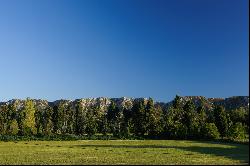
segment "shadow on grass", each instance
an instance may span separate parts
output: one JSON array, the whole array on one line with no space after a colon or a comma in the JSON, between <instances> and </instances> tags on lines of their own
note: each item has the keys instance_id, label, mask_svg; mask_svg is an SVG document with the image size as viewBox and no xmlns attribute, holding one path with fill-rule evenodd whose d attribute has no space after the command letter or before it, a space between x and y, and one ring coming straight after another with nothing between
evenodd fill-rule
<instances>
[{"instance_id":1,"label":"shadow on grass","mask_svg":"<svg viewBox=\"0 0 250 166\"><path fill-rule=\"evenodd\" d=\"M239 160L243 163L249 163L249 153L248 146L246 145L240 145L234 144L230 146L233 146L229 148L219 147L211 147L191 146L174 146L154 145L136 145L138 146L132 145L104 145L100 144L102 145L75 145L75 147L84 148L90 147L95 148L133 148L131 149L138 148L152 148L169 149L167 148L175 149L179 149L184 150L190 152L196 152L202 154L207 154L217 156L222 156L231 159L235 160ZM222 145L224 144L222 143L221 143ZM217 144L219 143L214 143Z\"/></svg>"}]
</instances>

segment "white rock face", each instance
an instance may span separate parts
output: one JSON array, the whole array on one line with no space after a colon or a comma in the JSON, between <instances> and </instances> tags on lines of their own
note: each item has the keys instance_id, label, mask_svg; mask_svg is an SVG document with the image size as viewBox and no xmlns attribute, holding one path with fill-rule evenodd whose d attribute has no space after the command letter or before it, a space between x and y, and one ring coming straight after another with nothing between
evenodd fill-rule
<instances>
[{"instance_id":1,"label":"white rock face","mask_svg":"<svg viewBox=\"0 0 250 166\"><path fill-rule=\"evenodd\" d=\"M101 112L106 112L108 108L112 101L120 108L122 108L131 109L133 105L134 102L142 101L146 104L148 100L147 98L127 98L129 97L113 98L99 97L97 98L93 98L77 99L73 101L69 100L57 100L53 102L49 102L46 100L36 99L32 99L37 109L41 110L41 111L46 109L49 106L53 107L54 106L59 106L60 102L65 107L70 107L68 108L75 109L76 107L76 103L79 103L83 109L87 109L93 107L98 108ZM202 102L208 110L212 108L216 105L221 105L225 107L227 109L233 109L241 107L248 107L249 109L249 96L238 96L226 98L206 98L202 96L183 96L185 97L181 97L181 102L183 106L187 101L192 100L196 106L200 106ZM16 111L20 111L23 109L25 100L15 99L14 99L7 102L0 102L0 105L5 105L14 104L16 108ZM168 110L166 109L171 106L173 101L171 101L167 103L161 102L157 102L153 103L156 105L160 105L164 110Z\"/></svg>"}]
</instances>

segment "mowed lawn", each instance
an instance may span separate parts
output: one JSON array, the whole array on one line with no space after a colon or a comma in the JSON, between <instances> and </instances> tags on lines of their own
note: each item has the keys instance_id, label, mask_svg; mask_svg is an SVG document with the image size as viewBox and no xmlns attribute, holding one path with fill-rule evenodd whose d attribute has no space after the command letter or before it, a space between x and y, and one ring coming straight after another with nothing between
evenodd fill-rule
<instances>
[{"instance_id":1,"label":"mowed lawn","mask_svg":"<svg viewBox=\"0 0 250 166\"><path fill-rule=\"evenodd\" d=\"M249 152L247 145L228 143L221 143L205 141L191 141L169 140L109 140L105 141L101 140L83 140L79 141L29 141L7 142L0 142L0 164L144 164L192 164L248 164Z\"/></svg>"}]
</instances>

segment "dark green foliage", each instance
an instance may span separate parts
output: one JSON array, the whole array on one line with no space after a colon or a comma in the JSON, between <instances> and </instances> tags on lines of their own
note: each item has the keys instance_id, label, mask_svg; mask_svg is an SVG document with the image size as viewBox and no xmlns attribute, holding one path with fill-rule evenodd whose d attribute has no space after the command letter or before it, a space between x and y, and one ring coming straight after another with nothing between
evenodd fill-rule
<instances>
[{"instance_id":1,"label":"dark green foliage","mask_svg":"<svg viewBox=\"0 0 250 166\"><path fill-rule=\"evenodd\" d=\"M159 106L157 107L154 106L154 103L152 98L149 98L149 102L148 100L145 111L146 115L146 132L147 132L149 136L155 136L160 135L163 129L162 117L163 113L161 108Z\"/></svg>"},{"instance_id":2,"label":"dark green foliage","mask_svg":"<svg viewBox=\"0 0 250 166\"><path fill-rule=\"evenodd\" d=\"M231 119L233 124L235 124L239 122L243 124L242 125L246 126L246 131L249 135L249 109L241 107L239 109L235 109L230 112L230 119Z\"/></svg>"},{"instance_id":3,"label":"dark green foliage","mask_svg":"<svg viewBox=\"0 0 250 166\"><path fill-rule=\"evenodd\" d=\"M57 133L60 134L65 134L66 132L66 116L67 116L66 112L66 108L63 101L61 101L59 102L58 111L58 126Z\"/></svg>"},{"instance_id":4,"label":"dark green foliage","mask_svg":"<svg viewBox=\"0 0 250 166\"><path fill-rule=\"evenodd\" d=\"M204 134L204 138L213 139L218 139L220 136L220 134L215 124L213 123L206 123L204 127L204 132L203 130Z\"/></svg>"},{"instance_id":5,"label":"dark green foliage","mask_svg":"<svg viewBox=\"0 0 250 166\"><path fill-rule=\"evenodd\" d=\"M197 120L198 124L196 136L198 138L204 138L204 134L203 130L205 127L206 123L208 123L208 117L204 108L204 107L201 106L197 108Z\"/></svg>"},{"instance_id":6,"label":"dark green foliage","mask_svg":"<svg viewBox=\"0 0 250 166\"><path fill-rule=\"evenodd\" d=\"M165 126L164 127L164 131L163 135L168 138L185 138L185 137L187 134L187 130L185 126L181 123L183 116L183 111L182 109L178 109L173 107L170 107L167 112L164 119Z\"/></svg>"},{"instance_id":7,"label":"dark green foliage","mask_svg":"<svg viewBox=\"0 0 250 166\"><path fill-rule=\"evenodd\" d=\"M102 119L102 124L101 122L102 129L101 127L101 132L103 135L107 135L107 134L110 130L109 131L109 127L108 123L109 125L107 118L105 114Z\"/></svg>"},{"instance_id":8,"label":"dark green foliage","mask_svg":"<svg viewBox=\"0 0 250 166\"><path fill-rule=\"evenodd\" d=\"M109 108L108 109L107 115L107 119L110 125L110 129L114 136L118 136L118 138L121 134L122 136L122 129L125 130L124 128L125 126L124 122L123 113L121 109L112 101Z\"/></svg>"},{"instance_id":9,"label":"dark green foliage","mask_svg":"<svg viewBox=\"0 0 250 166\"><path fill-rule=\"evenodd\" d=\"M182 123L184 125L187 127L187 135L184 137L189 138L194 138L198 137L200 133L199 132L199 119L198 114L195 110L195 106L193 102L192 101L188 101L184 106L183 109L184 113Z\"/></svg>"},{"instance_id":10,"label":"dark green foliage","mask_svg":"<svg viewBox=\"0 0 250 166\"><path fill-rule=\"evenodd\" d=\"M23 122L25 118L25 112L23 111L18 111L17 116L17 121L19 129L18 135L24 135L24 126Z\"/></svg>"},{"instance_id":11,"label":"dark green foliage","mask_svg":"<svg viewBox=\"0 0 250 166\"><path fill-rule=\"evenodd\" d=\"M52 119L53 109L49 106L48 106L43 113L43 117L41 118L43 118L42 125L42 134L45 135L50 135L52 134L53 124Z\"/></svg>"},{"instance_id":12,"label":"dark green foliage","mask_svg":"<svg viewBox=\"0 0 250 166\"><path fill-rule=\"evenodd\" d=\"M221 106L217 106L214 110L214 116L215 122L214 122L218 129L221 136L223 137L227 136L227 133L229 128L229 124L228 120L227 115L223 107Z\"/></svg>"},{"instance_id":13,"label":"dark green foliage","mask_svg":"<svg viewBox=\"0 0 250 166\"><path fill-rule=\"evenodd\" d=\"M178 109L182 108L181 107L181 100L180 96L176 95L175 99L173 101L173 108Z\"/></svg>"},{"instance_id":14,"label":"dark green foliage","mask_svg":"<svg viewBox=\"0 0 250 166\"><path fill-rule=\"evenodd\" d=\"M76 137L80 138L101 139L117 138L122 139L138 138L173 139L216 139L220 138L227 139L246 139L249 127L249 111L246 107L233 110L225 110L222 106L218 106L213 109L207 110L203 102L197 108L192 101L183 102L179 96L176 96L171 107L167 109L159 104L155 104L152 98L146 100L142 99L134 100L132 105L128 107L119 105L113 99L108 108L104 108L100 105L90 105L86 106L80 99L75 102L69 102L66 100L60 100L55 105L37 104L35 100L27 99L24 101L16 101L6 104L0 105L0 135L31 137L33 136L40 137L57 137L60 139L73 139Z\"/></svg>"},{"instance_id":15,"label":"dark green foliage","mask_svg":"<svg viewBox=\"0 0 250 166\"><path fill-rule=\"evenodd\" d=\"M141 100L139 101L134 102L132 109L132 113L133 113L132 117L133 129L135 135L139 136L143 136L146 131L147 125L146 121L145 108L144 101Z\"/></svg>"},{"instance_id":16,"label":"dark green foliage","mask_svg":"<svg viewBox=\"0 0 250 166\"><path fill-rule=\"evenodd\" d=\"M76 111L74 115L74 119L75 123L74 124L74 128L75 132L77 135L86 134L86 127L87 123L86 123L88 119L87 118L87 111L89 111L82 107L82 106L79 101L77 104L76 102Z\"/></svg>"},{"instance_id":17,"label":"dark green foliage","mask_svg":"<svg viewBox=\"0 0 250 166\"><path fill-rule=\"evenodd\" d=\"M116 128L115 123L115 122L117 118L116 119L116 115L119 111L118 106L117 108L115 104L112 100L111 103L108 109L107 116L107 120L109 124L109 127L112 133L116 132L115 131L115 126Z\"/></svg>"},{"instance_id":18,"label":"dark green foliage","mask_svg":"<svg viewBox=\"0 0 250 166\"><path fill-rule=\"evenodd\" d=\"M130 135L133 127L132 120L132 110L130 109L124 108L123 111L123 117L121 125L121 137L123 137L128 138Z\"/></svg>"},{"instance_id":19,"label":"dark green foliage","mask_svg":"<svg viewBox=\"0 0 250 166\"><path fill-rule=\"evenodd\" d=\"M13 133L13 121L17 121L15 120L16 116L16 113L14 104L10 104L7 106L6 119L6 133L12 135L16 133Z\"/></svg>"},{"instance_id":20,"label":"dark green foliage","mask_svg":"<svg viewBox=\"0 0 250 166\"><path fill-rule=\"evenodd\" d=\"M53 130L52 128L53 132L53 133L57 133L57 131L59 128L59 118L58 107L57 106L53 106L52 120L53 126Z\"/></svg>"},{"instance_id":21,"label":"dark green foliage","mask_svg":"<svg viewBox=\"0 0 250 166\"><path fill-rule=\"evenodd\" d=\"M86 133L91 136L95 134L97 131L97 129L98 125L96 116L94 114L95 108L93 108L87 112L86 117L86 123L85 121L86 125Z\"/></svg>"},{"instance_id":22,"label":"dark green foliage","mask_svg":"<svg viewBox=\"0 0 250 166\"><path fill-rule=\"evenodd\" d=\"M241 108L233 110L230 112L230 117L233 122L233 123L240 122L246 123L246 119L247 115L246 117L247 113L247 110L242 107Z\"/></svg>"},{"instance_id":23,"label":"dark green foliage","mask_svg":"<svg viewBox=\"0 0 250 166\"><path fill-rule=\"evenodd\" d=\"M5 134L5 116L4 116L2 111L0 111L0 134Z\"/></svg>"},{"instance_id":24,"label":"dark green foliage","mask_svg":"<svg viewBox=\"0 0 250 166\"><path fill-rule=\"evenodd\" d=\"M2 105L1 107L0 105L0 134L6 134L7 124L7 106L6 105Z\"/></svg>"},{"instance_id":25,"label":"dark green foliage","mask_svg":"<svg viewBox=\"0 0 250 166\"><path fill-rule=\"evenodd\" d=\"M229 137L233 139L245 139L246 137L246 126L243 126L242 123L238 122L236 123L230 128L229 133Z\"/></svg>"},{"instance_id":26,"label":"dark green foliage","mask_svg":"<svg viewBox=\"0 0 250 166\"><path fill-rule=\"evenodd\" d=\"M35 113L35 123L36 121L35 125L37 130L37 134L42 134L42 133L43 127L42 129L43 125L42 127L43 121L43 115L42 117L43 111L41 109L37 109Z\"/></svg>"},{"instance_id":27,"label":"dark green foliage","mask_svg":"<svg viewBox=\"0 0 250 166\"><path fill-rule=\"evenodd\" d=\"M81 130L81 114L82 110L80 102L78 101L76 104L75 109L76 113L75 111L75 119L74 117L75 121L74 125L75 133L78 135L82 133Z\"/></svg>"}]
</instances>

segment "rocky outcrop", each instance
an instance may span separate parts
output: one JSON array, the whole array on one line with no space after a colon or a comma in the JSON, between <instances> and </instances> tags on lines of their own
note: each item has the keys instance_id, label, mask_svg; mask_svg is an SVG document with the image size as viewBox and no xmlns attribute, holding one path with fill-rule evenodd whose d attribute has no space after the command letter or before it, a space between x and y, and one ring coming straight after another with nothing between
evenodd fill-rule
<instances>
[{"instance_id":1,"label":"rocky outcrop","mask_svg":"<svg viewBox=\"0 0 250 166\"><path fill-rule=\"evenodd\" d=\"M202 105L205 106L206 109L210 110L214 108L216 106L221 106L225 107L226 110L231 110L236 109L241 107L245 108L249 108L249 96L235 96L227 98L206 98L202 96L185 96L180 98L182 106L188 101L192 100L193 102L197 107ZM170 102L165 104L165 108L167 108L171 106L173 102L173 101Z\"/></svg>"},{"instance_id":2,"label":"rocky outcrop","mask_svg":"<svg viewBox=\"0 0 250 166\"><path fill-rule=\"evenodd\" d=\"M74 109L76 107L76 103L79 103L83 109L87 109L91 107L95 107L104 112L107 111L108 107L112 101L115 102L118 107L121 108L131 109L133 105L134 102L142 101L146 104L148 100L147 98L129 98L125 97L119 98L114 98L98 97L100 98L95 98L77 99L73 101L71 100L57 100L53 102L49 102L46 100L36 99L32 99L36 107L37 108L43 110L47 107L49 106L53 107L55 106L59 106L59 104L63 104L64 106L68 106ZM221 105L223 106L228 110L230 110L235 109L240 107L249 108L249 97L247 96L237 96L226 98L206 98L202 96L182 96L184 97L180 97L181 101L182 106L183 105L188 101L192 100L196 106L204 105L206 109L210 109L215 108L213 107L217 105ZM0 102L0 105L4 105L13 104L16 106L16 111L22 110L24 106L24 100L16 99L14 99L7 102ZM162 107L164 111L165 110L166 110L172 105L173 101L171 101L166 103L162 102L155 102L156 107L158 105Z\"/></svg>"}]
</instances>

